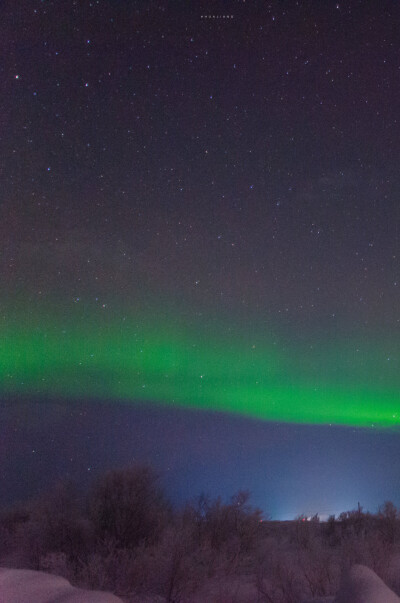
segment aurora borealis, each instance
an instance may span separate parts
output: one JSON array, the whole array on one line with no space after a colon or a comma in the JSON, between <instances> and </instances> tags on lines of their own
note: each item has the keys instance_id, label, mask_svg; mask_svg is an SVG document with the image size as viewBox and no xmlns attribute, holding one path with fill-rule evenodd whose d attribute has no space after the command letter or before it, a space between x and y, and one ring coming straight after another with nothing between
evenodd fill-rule
<instances>
[{"instance_id":1,"label":"aurora borealis","mask_svg":"<svg viewBox=\"0 0 400 603\"><path fill-rule=\"evenodd\" d=\"M369 342L369 348L357 347L357 341L337 342L333 347L322 343L316 351L293 348L277 345L277 341L265 341L259 336L223 334L222 324L214 327L212 335L201 331L201 325L187 327L172 319L158 323L153 314L142 314L117 321L101 316L101 311L89 310L92 324L82 323L80 312L71 313L69 319L53 318L48 314L40 320L31 318L25 327L22 315L14 319L16 327L3 330L0 351L0 368L3 394L30 394L77 399L81 398L120 401L146 400L191 407L240 413L255 418L277 421L364 426L391 426L399 424L398 367L392 360L398 358L398 350L393 350L392 359L383 353L387 346ZM39 329L44 322L47 328Z\"/></svg>"},{"instance_id":2,"label":"aurora borealis","mask_svg":"<svg viewBox=\"0 0 400 603\"><path fill-rule=\"evenodd\" d=\"M244 487L254 491L258 505L277 516L362 504L367 507L388 498L400 504L400 472L393 460L400 455L400 199L399 40L393 24L400 21L400 6L390 1L374 5L360 0L337 2L206 0L87 0L58 3L53 0L4 1L0 9L0 34L4 59L0 105L0 457L0 479L6 483L0 505L38 493L58 477L82 480L106 467L149 459L176 490L180 501L204 491L225 497Z\"/></svg>"}]
</instances>

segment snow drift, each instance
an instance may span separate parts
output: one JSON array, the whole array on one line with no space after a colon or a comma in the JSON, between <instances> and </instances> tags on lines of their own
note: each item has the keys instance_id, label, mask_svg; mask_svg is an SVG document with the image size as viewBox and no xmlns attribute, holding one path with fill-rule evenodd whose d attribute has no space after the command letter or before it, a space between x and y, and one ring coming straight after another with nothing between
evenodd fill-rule
<instances>
[{"instance_id":1,"label":"snow drift","mask_svg":"<svg viewBox=\"0 0 400 603\"><path fill-rule=\"evenodd\" d=\"M90 591L79 589L74 587L65 579L61 577L41 572L31 570L0 568L0 599L1 603L99 603L122 603L122 600L110 593L97 591Z\"/></svg>"},{"instance_id":2,"label":"snow drift","mask_svg":"<svg viewBox=\"0 0 400 603\"><path fill-rule=\"evenodd\" d=\"M390 590L382 580L368 567L361 565L353 565L348 572L344 574L341 587L333 603L400 603L400 598L396 596L394 592Z\"/></svg>"},{"instance_id":3,"label":"snow drift","mask_svg":"<svg viewBox=\"0 0 400 603\"><path fill-rule=\"evenodd\" d=\"M0 603L123 603L121 599L110 593L98 591L91 591L75 588L65 579L59 576L31 570L19 569L0 568ZM344 574L341 587L336 597L325 597L309 600L316 603L400 603L400 600L370 568L360 565L354 565L349 571Z\"/></svg>"}]
</instances>

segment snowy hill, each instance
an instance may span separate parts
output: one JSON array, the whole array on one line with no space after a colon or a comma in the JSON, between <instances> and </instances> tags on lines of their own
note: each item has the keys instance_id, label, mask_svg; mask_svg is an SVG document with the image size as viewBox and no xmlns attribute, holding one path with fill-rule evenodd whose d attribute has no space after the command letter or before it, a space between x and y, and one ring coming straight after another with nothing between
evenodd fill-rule
<instances>
[{"instance_id":1,"label":"snowy hill","mask_svg":"<svg viewBox=\"0 0 400 603\"><path fill-rule=\"evenodd\" d=\"M110 593L95 591L88 591L75 588L64 578L42 572L22 569L16 569L0 568L0 599L1 603L53 603L60 600L64 603L122 603L122 600Z\"/></svg>"}]
</instances>

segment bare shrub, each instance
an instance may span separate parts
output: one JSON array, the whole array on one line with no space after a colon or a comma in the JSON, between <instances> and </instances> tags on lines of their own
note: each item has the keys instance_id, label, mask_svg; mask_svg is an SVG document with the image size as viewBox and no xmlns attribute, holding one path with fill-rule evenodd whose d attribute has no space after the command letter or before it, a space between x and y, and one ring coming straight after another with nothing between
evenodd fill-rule
<instances>
[{"instance_id":1,"label":"bare shrub","mask_svg":"<svg viewBox=\"0 0 400 603\"><path fill-rule=\"evenodd\" d=\"M31 504L29 519L19 524L15 534L15 542L16 556L20 565L38 570L42 569L42 561L50 553L64 553L68 562L72 567L79 562L79 557L84 555L90 546L90 526L85 521L80 512L77 494L73 485L68 482L60 482L42 497Z\"/></svg>"},{"instance_id":2,"label":"bare shrub","mask_svg":"<svg viewBox=\"0 0 400 603\"><path fill-rule=\"evenodd\" d=\"M61 576L69 579L70 571L68 565L67 555L63 552L50 552L40 558L40 564L41 570L45 571L45 572Z\"/></svg>"},{"instance_id":3,"label":"bare shrub","mask_svg":"<svg viewBox=\"0 0 400 603\"><path fill-rule=\"evenodd\" d=\"M334 547L338 546L340 542L340 526L338 521L335 517L335 515L330 515L327 521L323 527L323 535L325 539L329 546Z\"/></svg>"},{"instance_id":4,"label":"bare shrub","mask_svg":"<svg viewBox=\"0 0 400 603\"><path fill-rule=\"evenodd\" d=\"M118 548L113 540L107 539L102 542L101 547L97 547L97 550L91 553L80 567L79 571L76 576L76 582L81 586L92 589L107 590L111 590L122 595L130 592L132 586L130 581L131 569L136 557L135 553L131 550Z\"/></svg>"},{"instance_id":5,"label":"bare shrub","mask_svg":"<svg viewBox=\"0 0 400 603\"><path fill-rule=\"evenodd\" d=\"M372 528L375 523L373 516L369 513L364 513L361 506L359 504L357 509L341 513L339 517L341 532L341 537L352 536L350 535L363 536Z\"/></svg>"},{"instance_id":6,"label":"bare shrub","mask_svg":"<svg viewBox=\"0 0 400 603\"><path fill-rule=\"evenodd\" d=\"M262 512L258 509L254 508L248 503L250 495L249 491L240 491L232 496L230 504L223 504L220 498L213 501L202 501L203 507L202 514L199 518L202 536L208 539L212 548L217 551L221 550L222 546L230 541L232 550L236 556L237 547L243 552L249 551L254 547L259 531L259 524L262 517ZM235 540L236 544L232 545Z\"/></svg>"},{"instance_id":7,"label":"bare shrub","mask_svg":"<svg viewBox=\"0 0 400 603\"><path fill-rule=\"evenodd\" d=\"M339 547L341 564L343 569L349 569L352 565L357 564L365 565L370 568L380 577L386 582L390 574L390 562L393 552L393 547L382 539L378 530L373 530L362 536L358 536L354 535L343 538Z\"/></svg>"},{"instance_id":8,"label":"bare shrub","mask_svg":"<svg viewBox=\"0 0 400 603\"><path fill-rule=\"evenodd\" d=\"M318 515L314 516L311 521L304 515L300 515L295 518L294 525L294 539L295 543L298 548L308 550L312 545L313 540L317 537L320 532L319 519Z\"/></svg>"},{"instance_id":9,"label":"bare shrub","mask_svg":"<svg viewBox=\"0 0 400 603\"><path fill-rule=\"evenodd\" d=\"M191 594L195 592L206 574L206 567L201 558L201 551L193 547L192 534L186 530L180 523L172 524L164 530L159 542L150 546L140 545L132 554L129 566L126 571L125 586L125 592L138 596L148 594L156 596L162 596L164 601L177 603L190 600ZM116 590L121 594L121 583Z\"/></svg>"},{"instance_id":10,"label":"bare shrub","mask_svg":"<svg viewBox=\"0 0 400 603\"><path fill-rule=\"evenodd\" d=\"M268 603L298 603L305 588L301 574L299 571L297 561L292 549L283 545L279 538L279 534L272 538L267 538L259 546L254 560L255 570L255 584L258 594L258 601Z\"/></svg>"},{"instance_id":11,"label":"bare shrub","mask_svg":"<svg viewBox=\"0 0 400 603\"><path fill-rule=\"evenodd\" d=\"M126 469L110 471L98 480L89 496L88 512L99 540L112 539L118 548L134 548L143 541L150 543L157 541L170 516L170 507L157 483L158 477L151 467L144 465L135 465Z\"/></svg>"},{"instance_id":12,"label":"bare shrub","mask_svg":"<svg viewBox=\"0 0 400 603\"><path fill-rule=\"evenodd\" d=\"M310 547L306 550L298 550L298 564L308 590L307 594L309 594L313 597L322 596L326 596L334 593L338 589L340 578L340 569L337 556L331 549L326 547L321 539L315 539Z\"/></svg>"},{"instance_id":13,"label":"bare shrub","mask_svg":"<svg viewBox=\"0 0 400 603\"><path fill-rule=\"evenodd\" d=\"M256 585L260 601L271 603L298 603L304 590L298 573L292 563L291 559L282 554L270 560L265 567L259 567L256 576Z\"/></svg>"},{"instance_id":14,"label":"bare shrub","mask_svg":"<svg viewBox=\"0 0 400 603\"><path fill-rule=\"evenodd\" d=\"M30 515L29 511L25 507L16 506L15 508L3 510L0 514L0 560L2 564L17 567L18 563L17 538L17 534L21 529L21 527L29 521Z\"/></svg>"},{"instance_id":15,"label":"bare shrub","mask_svg":"<svg viewBox=\"0 0 400 603\"><path fill-rule=\"evenodd\" d=\"M398 537L399 531L399 512L395 506L391 501L385 501L383 505L379 509L378 513L379 527L380 533L385 542L390 544L394 544Z\"/></svg>"}]
</instances>

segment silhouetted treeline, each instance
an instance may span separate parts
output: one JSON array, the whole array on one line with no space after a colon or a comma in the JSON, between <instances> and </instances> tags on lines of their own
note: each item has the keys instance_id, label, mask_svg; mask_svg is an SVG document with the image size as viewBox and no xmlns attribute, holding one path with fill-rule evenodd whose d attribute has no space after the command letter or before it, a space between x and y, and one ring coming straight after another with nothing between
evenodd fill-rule
<instances>
[{"instance_id":1,"label":"silhouetted treeline","mask_svg":"<svg viewBox=\"0 0 400 603\"><path fill-rule=\"evenodd\" d=\"M316 515L309 521L302 515L292 522L271 522L250 504L250 494L246 491L239 491L227 502L202 495L179 510L174 509L160 486L159 477L150 466L136 464L129 468L111 471L100 477L83 497L72 483L64 482L30 503L0 513L0 565L41 570L62 575L77 586L114 591L128 602L154 600L182 603L186 601L224 601L288 603L298 603L306 598L329 595L337 591L341 570L358 562L369 566L396 591L400 593L400 574L395 567L400 545L400 514L392 502L385 502L376 514L364 512L360 506L322 523Z\"/></svg>"}]
</instances>

